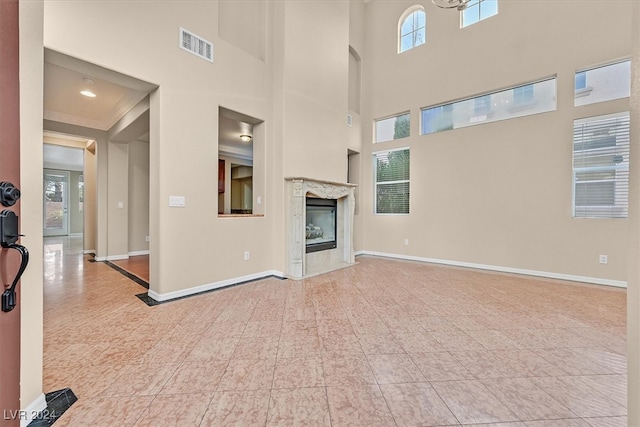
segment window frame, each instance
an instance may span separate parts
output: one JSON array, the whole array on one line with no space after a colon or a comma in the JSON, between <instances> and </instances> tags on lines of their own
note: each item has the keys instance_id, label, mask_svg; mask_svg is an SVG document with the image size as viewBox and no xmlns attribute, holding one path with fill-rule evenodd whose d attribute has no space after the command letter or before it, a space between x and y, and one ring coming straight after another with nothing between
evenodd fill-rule
<instances>
[{"instance_id":1,"label":"window frame","mask_svg":"<svg viewBox=\"0 0 640 427\"><path fill-rule=\"evenodd\" d=\"M419 135L426 135L478 125L523 117L531 115L551 112L557 110L557 76L555 75L522 84L444 103L420 108ZM486 111L481 114L481 109L477 108L481 103L488 107ZM516 96L517 92L522 92L521 102L516 102ZM525 98L532 96L526 103Z\"/></svg>"},{"instance_id":2,"label":"window frame","mask_svg":"<svg viewBox=\"0 0 640 427\"><path fill-rule=\"evenodd\" d=\"M398 24L398 40L397 53L400 54L408 51L422 45L426 44L426 12L423 6L415 5L406 10L399 19ZM416 13L421 13L424 20L424 26L416 28L416 21L414 17ZM412 36L412 41L411 46L404 49L403 47L402 38L410 35ZM412 19L412 30L403 34L403 26L408 19ZM422 30L423 38L422 42L416 45L416 34L418 34L420 30Z\"/></svg>"},{"instance_id":3,"label":"window frame","mask_svg":"<svg viewBox=\"0 0 640 427\"><path fill-rule=\"evenodd\" d=\"M629 166L629 151L630 111L624 111L619 112L576 119L573 123L572 154L572 217L576 219L624 219L628 217ZM576 136L579 132L578 127L590 122L604 121L616 119L616 123L611 125L616 127L615 143L576 150ZM602 204L578 204L578 186L592 184L608 184L612 184L612 191L611 198L614 203ZM584 160L594 159L597 155L606 156L613 156L613 165L576 166L576 159ZM611 178L603 177L589 181L578 181L578 175L590 173L612 174ZM583 139L582 144L598 141L596 136L587 140ZM617 189L618 184L622 186L621 190ZM621 136L623 141L617 141ZM621 161L616 161L619 156Z\"/></svg>"},{"instance_id":4,"label":"window frame","mask_svg":"<svg viewBox=\"0 0 640 427\"><path fill-rule=\"evenodd\" d=\"M373 197L374 195L373 211L374 215L409 215L411 202L410 191L411 184L410 169L411 158L410 147L403 147L377 151L372 153L374 192ZM401 151L407 151L409 158L407 174L409 178L405 179L388 181L378 181L378 159L381 154L387 154L394 152L398 152ZM403 184L407 183L407 197L406 212L399 212L394 210L394 212L378 212L378 188L381 186L399 184Z\"/></svg>"},{"instance_id":5,"label":"window frame","mask_svg":"<svg viewBox=\"0 0 640 427\"><path fill-rule=\"evenodd\" d=\"M411 137L411 116L410 111L406 111L394 115L382 117L383 118L374 119L374 142L375 144L393 141L401 139ZM393 136L389 139L379 139L380 134L378 124L385 122L390 121L393 120L394 130ZM408 134L404 136L396 137L395 132L395 126L399 119L405 118L403 117L408 117L408 124L409 130Z\"/></svg>"},{"instance_id":6,"label":"window frame","mask_svg":"<svg viewBox=\"0 0 640 427\"><path fill-rule=\"evenodd\" d=\"M579 107L626 98L630 97L631 66L632 66L630 57L617 60L576 70L574 74L574 107ZM621 81L620 76L615 74L604 76L600 71L610 70L614 67L622 66L628 64L628 70L617 69L614 73L624 73L627 90L623 93L620 92L621 87L609 87L607 91L607 86L602 84L605 80L608 83L612 81Z\"/></svg>"},{"instance_id":7,"label":"window frame","mask_svg":"<svg viewBox=\"0 0 640 427\"><path fill-rule=\"evenodd\" d=\"M460 11L460 28L465 28L478 23L491 17L498 15L499 11L498 0L470 0L464 9ZM482 6L485 1L490 2L495 2L495 12L489 15L483 16L483 6ZM465 23L465 18L466 14L475 10L476 8L478 14L474 13L474 18L478 17L472 21L474 22Z\"/></svg>"}]
</instances>

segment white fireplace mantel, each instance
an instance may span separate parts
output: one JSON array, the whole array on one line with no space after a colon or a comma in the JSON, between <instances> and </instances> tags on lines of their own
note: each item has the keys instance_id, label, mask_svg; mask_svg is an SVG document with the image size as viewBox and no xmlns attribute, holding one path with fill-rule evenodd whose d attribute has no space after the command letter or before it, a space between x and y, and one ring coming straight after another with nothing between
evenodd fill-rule
<instances>
[{"instance_id":1,"label":"white fireplace mantel","mask_svg":"<svg viewBox=\"0 0 640 427\"><path fill-rule=\"evenodd\" d=\"M355 184L333 182L300 177L285 178L287 185L287 202L286 211L288 216L287 227L287 249L286 272L287 277L298 279L321 272L327 272L350 265L355 263L353 243L353 224L355 208ZM306 254L305 228L306 224L306 197L314 197L326 199L336 199L338 204L338 223L337 248L313 254ZM313 272L308 271L309 266L313 266Z\"/></svg>"}]
</instances>

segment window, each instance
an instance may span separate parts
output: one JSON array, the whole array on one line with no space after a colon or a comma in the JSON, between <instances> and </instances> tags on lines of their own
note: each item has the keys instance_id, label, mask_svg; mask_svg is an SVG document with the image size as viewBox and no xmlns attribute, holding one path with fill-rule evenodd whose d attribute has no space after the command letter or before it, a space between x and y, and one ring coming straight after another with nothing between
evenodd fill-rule
<instances>
[{"instance_id":1,"label":"window","mask_svg":"<svg viewBox=\"0 0 640 427\"><path fill-rule=\"evenodd\" d=\"M373 158L374 163L375 185L375 214L409 214L410 168L410 153L408 148L393 150L374 153Z\"/></svg>"},{"instance_id":2,"label":"window","mask_svg":"<svg viewBox=\"0 0 640 427\"><path fill-rule=\"evenodd\" d=\"M575 75L575 91L577 92L586 88L586 71L581 71L583 72L577 72Z\"/></svg>"},{"instance_id":3,"label":"window","mask_svg":"<svg viewBox=\"0 0 640 427\"><path fill-rule=\"evenodd\" d=\"M425 43L426 35L426 16L423 7L419 6L414 8L409 9L401 19L399 35L399 54Z\"/></svg>"},{"instance_id":4,"label":"window","mask_svg":"<svg viewBox=\"0 0 640 427\"><path fill-rule=\"evenodd\" d=\"M495 15L498 13L498 0L470 0L465 9L461 13L461 27L463 28Z\"/></svg>"},{"instance_id":5,"label":"window","mask_svg":"<svg viewBox=\"0 0 640 427\"><path fill-rule=\"evenodd\" d=\"M513 89L513 100L515 106L521 106L525 105L530 104L534 101L534 88L532 84L527 85L518 87Z\"/></svg>"},{"instance_id":6,"label":"window","mask_svg":"<svg viewBox=\"0 0 640 427\"><path fill-rule=\"evenodd\" d=\"M404 138L410 135L410 113L405 113L400 115L378 120L375 121L376 131L375 139L376 143L394 140Z\"/></svg>"},{"instance_id":7,"label":"window","mask_svg":"<svg viewBox=\"0 0 640 427\"><path fill-rule=\"evenodd\" d=\"M629 137L630 117L629 112L576 120L574 122L573 151L574 217L591 218L626 218L628 209L629 149Z\"/></svg>"},{"instance_id":8,"label":"window","mask_svg":"<svg viewBox=\"0 0 640 427\"><path fill-rule=\"evenodd\" d=\"M556 110L556 78L536 82L455 102L437 106L424 108L421 111L421 135L427 134L469 126Z\"/></svg>"},{"instance_id":9,"label":"window","mask_svg":"<svg viewBox=\"0 0 640 427\"><path fill-rule=\"evenodd\" d=\"M574 105L579 106L628 97L630 96L630 75L631 65L629 60L594 68L575 72L575 92Z\"/></svg>"}]
</instances>

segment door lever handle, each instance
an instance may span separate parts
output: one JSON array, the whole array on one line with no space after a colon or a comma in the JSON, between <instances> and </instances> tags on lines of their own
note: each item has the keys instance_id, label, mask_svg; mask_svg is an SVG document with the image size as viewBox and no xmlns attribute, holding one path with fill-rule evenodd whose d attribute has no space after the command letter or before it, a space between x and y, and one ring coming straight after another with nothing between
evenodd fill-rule
<instances>
[{"instance_id":1,"label":"door lever handle","mask_svg":"<svg viewBox=\"0 0 640 427\"><path fill-rule=\"evenodd\" d=\"M10 287L3 292L1 298L2 311L7 312L12 311L17 302L16 287L29 262L29 254L27 248L21 245L14 243L6 245L3 242L2 247L17 250L21 255L21 263L18 271Z\"/></svg>"}]
</instances>

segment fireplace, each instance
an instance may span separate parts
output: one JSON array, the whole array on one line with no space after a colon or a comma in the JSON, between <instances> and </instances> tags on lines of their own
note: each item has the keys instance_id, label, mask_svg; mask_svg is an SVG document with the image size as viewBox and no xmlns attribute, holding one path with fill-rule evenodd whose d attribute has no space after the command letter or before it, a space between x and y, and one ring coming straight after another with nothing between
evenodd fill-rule
<instances>
[{"instance_id":1,"label":"fireplace","mask_svg":"<svg viewBox=\"0 0 640 427\"><path fill-rule=\"evenodd\" d=\"M353 240L355 199L354 194L355 184L333 182L295 177L285 179L287 183L287 193L286 208L287 224L285 237L287 258L286 257L285 275L290 278L299 279L349 266L355 263Z\"/></svg>"},{"instance_id":2,"label":"fireplace","mask_svg":"<svg viewBox=\"0 0 640 427\"><path fill-rule=\"evenodd\" d=\"M337 233L337 199L325 199L306 197L306 220L305 233L306 253L317 252L337 248L337 243L336 237Z\"/></svg>"}]
</instances>

